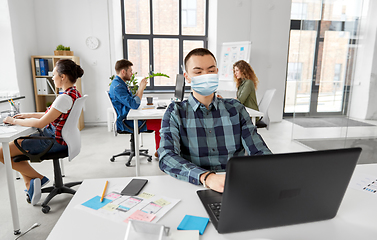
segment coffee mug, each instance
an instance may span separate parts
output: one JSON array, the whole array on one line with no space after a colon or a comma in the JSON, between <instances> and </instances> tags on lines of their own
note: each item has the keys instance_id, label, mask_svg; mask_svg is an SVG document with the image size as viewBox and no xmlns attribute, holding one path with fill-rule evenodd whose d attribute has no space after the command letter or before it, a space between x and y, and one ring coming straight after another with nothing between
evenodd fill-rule
<instances>
[{"instance_id":1,"label":"coffee mug","mask_svg":"<svg viewBox=\"0 0 377 240\"><path fill-rule=\"evenodd\" d=\"M153 97L146 97L147 101L147 105L153 105Z\"/></svg>"}]
</instances>

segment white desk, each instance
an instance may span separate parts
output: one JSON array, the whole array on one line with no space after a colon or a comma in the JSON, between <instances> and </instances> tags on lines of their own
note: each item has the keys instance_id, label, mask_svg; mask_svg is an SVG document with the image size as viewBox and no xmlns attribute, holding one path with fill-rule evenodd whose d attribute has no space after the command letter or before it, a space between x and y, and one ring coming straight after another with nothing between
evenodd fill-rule
<instances>
[{"instance_id":1,"label":"white desk","mask_svg":"<svg viewBox=\"0 0 377 240\"><path fill-rule=\"evenodd\" d=\"M140 176L139 157L139 148L138 127L138 120L158 119L162 119L166 109L147 109L143 110L143 107L145 107L145 105L141 105L139 109L136 110L132 109L129 112L127 116L127 120L133 120L134 122L134 131L135 151L135 158L136 172L136 176Z\"/></svg>"},{"instance_id":2,"label":"white desk","mask_svg":"<svg viewBox=\"0 0 377 240\"><path fill-rule=\"evenodd\" d=\"M138 120L157 119L162 119L166 109L142 109L146 107L146 106L144 102L143 101L138 110L132 109L130 110L127 116L127 120L133 120L134 122L134 128L135 150L135 158L136 172L136 176L140 176L139 157L139 148L138 127ZM246 109L252 119L253 124L255 125L256 123L256 118L259 117L263 117L263 113L246 107ZM166 102L168 106L168 100L164 101Z\"/></svg>"},{"instance_id":3,"label":"white desk","mask_svg":"<svg viewBox=\"0 0 377 240\"><path fill-rule=\"evenodd\" d=\"M334 219L324 221L280 227L258 230L227 234L218 234L213 225L209 223L201 239L245 239L249 240L259 238L275 240L301 239L312 240L325 239L340 240L350 240L359 239L368 240L376 239L377 231L376 225L377 203L376 205L377 196L364 192L350 188L348 188L337 215ZM48 237L49 240L70 239L96 239L101 240L105 239L124 240L126 229L126 225L122 223L117 223L112 221L75 208L75 206L83 203L93 196L102 194L104 182L108 180L110 185L117 184L125 185L129 182L131 178L116 178L112 179L94 179L85 180L76 193L58 221ZM143 190L144 191L182 200L162 218L158 223L176 229L180 222L186 214L205 217L209 217L208 216L195 191L203 187L193 185L189 183L177 180L167 175L162 176L144 177L150 180ZM358 165L355 172L356 174L361 172L377 176L377 164Z\"/></svg>"},{"instance_id":4,"label":"white desk","mask_svg":"<svg viewBox=\"0 0 377 240\"><path fill-rule=\"evenodd\" d=\"M14 234L20 234L20 228L18 211L16 198L14 184L13 172L12 172L10 152L9 146L9 142L10 142L19 137L29 135L36 131L34 128L28 127L24 127L16 125L12 126L0 126L0 140L2 144L4 160L6 171L8 187L11 209L13 224ZM16 131L8 133L4 133L5 128L11 129L15 129Z\"/></svg>"}]
</instances>

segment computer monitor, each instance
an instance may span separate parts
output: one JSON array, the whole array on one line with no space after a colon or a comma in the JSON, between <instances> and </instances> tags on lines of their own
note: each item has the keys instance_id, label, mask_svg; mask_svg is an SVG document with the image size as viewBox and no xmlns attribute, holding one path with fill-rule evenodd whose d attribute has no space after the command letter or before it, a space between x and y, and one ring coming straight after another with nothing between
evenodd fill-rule
<instances>
[{"instance_id":1,"label":"computer monitor","mask_svg":"<svg viewBox=\"0 0 377 240\"><path fill-rule=\"evenodd\" d=\"M183 101L184 95L185 84L185 80L183 74L177 74L176 77L176 84L174 97L180 101Z\"/></svg>"}]
</instances>

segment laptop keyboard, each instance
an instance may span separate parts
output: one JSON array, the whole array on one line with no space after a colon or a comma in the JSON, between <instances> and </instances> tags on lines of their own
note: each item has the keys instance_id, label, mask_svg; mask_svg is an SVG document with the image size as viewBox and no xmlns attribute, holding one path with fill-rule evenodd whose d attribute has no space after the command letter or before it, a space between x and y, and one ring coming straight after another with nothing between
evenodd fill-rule
<instances>
[{"instance_id":1,"label":"laptop keyboard","mask_svg":"<svg viewBox=\"0 0 377 240\"><path fill-rule=\"evenodd\" d=\"M214 215L215 215L216 219L219 220L219 218L221 211L221 202L215 202L217 203L213 203L209 204L209 207Z\"/></svg>"}]
</instances>

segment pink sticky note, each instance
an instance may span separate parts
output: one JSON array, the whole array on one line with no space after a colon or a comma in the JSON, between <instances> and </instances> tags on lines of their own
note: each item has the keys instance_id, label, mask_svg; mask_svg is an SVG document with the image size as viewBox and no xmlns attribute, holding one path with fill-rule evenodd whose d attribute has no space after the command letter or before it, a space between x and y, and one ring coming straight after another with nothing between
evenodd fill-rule
<instances>
[{"instance_id":1,"label":"pink sticky note","mask_svg":"<svg viewBox=\"0 0 377 240\"><path fill-rule=\"evenodd\" d=\"M126 219L123 221L127 223L130 219L142 221L150 222L154 219L156 215L155 214L151 214L140 211L142 210L137 210L130 216Z\"/></svg>"}]
</instances>

